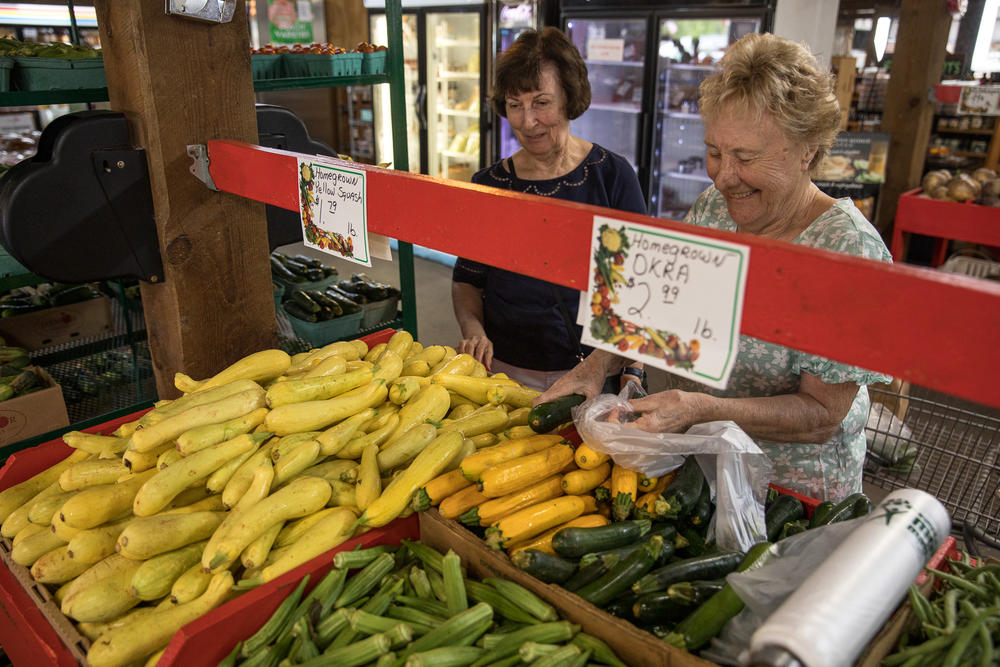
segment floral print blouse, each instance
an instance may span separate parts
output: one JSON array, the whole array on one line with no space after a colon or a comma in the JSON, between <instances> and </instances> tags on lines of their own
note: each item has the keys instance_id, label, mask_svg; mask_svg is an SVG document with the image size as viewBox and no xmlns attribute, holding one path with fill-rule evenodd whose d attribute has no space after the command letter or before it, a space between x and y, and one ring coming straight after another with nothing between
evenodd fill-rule
<instances>
[{"instance_id":1,"label":"floral print blouse","mask_svg":"<svg viewBox=\"0 0 1000 667\"><path fill-rule=\"evenodd\" d=\"M851 408L833 437L824 444L757 442L773 463L773 483L820 500L837 500L861 489L862 470L866 449L865 427L869 409L868 384L891 381L887 376L774 344L749 336L741 335L738 358L725 390L713 390L672 375L668 381L678 388L695 390L732 398L780 395L797 391L802 371L814 375L828 383L857 382L859 390ZM888 262L892 257L877 231L864 217L849 198L839 199L792 242L798 244ZM695 225L738 232L736 224L729 215L724 197L711 185L698 199L684 221Z\"/></svg>"}]
</instances>

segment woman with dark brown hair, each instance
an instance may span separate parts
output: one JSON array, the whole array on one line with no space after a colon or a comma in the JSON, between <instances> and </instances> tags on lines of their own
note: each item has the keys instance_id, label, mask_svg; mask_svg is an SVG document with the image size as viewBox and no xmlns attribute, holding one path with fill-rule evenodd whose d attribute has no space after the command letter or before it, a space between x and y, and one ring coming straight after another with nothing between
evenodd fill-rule
<instances>
[{"instance_id":1,"label":"woman with dark brown hair","mask_svg":"<svg viewBox=\"0 0 1000 667\"><path fill-rule=\"evenodd\" d=\"M490 101L497 114L506 118L521 148L512 155L476 173L473 183L645 214L647 209L635 171L622 156L570 133L570 121L582 115L590 105L591 94L586 65L572 42L560 31L549 26L540 31L527 30L498 58ZM457 350L471 354L494 372L503 372L526 385L543 390L578 362L581 330L575 323L580 292L547 282L460 258L453 271L453 305L463 335ZM641 377L641 371L633 368L630 372Z\"/></svg>"}]
</instances>

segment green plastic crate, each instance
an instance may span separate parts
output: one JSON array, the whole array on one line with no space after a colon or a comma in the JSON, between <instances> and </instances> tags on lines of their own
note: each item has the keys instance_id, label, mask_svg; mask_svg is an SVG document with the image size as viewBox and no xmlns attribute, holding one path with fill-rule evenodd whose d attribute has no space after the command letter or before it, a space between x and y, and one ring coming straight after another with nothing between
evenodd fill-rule
<instances>
[{"instance_id":1,"label":"green plastic crate","mask_svg":"<svg viewBox=\"0 0 1000 667\"><path fill-rule=\"evenodd\" d=\"M14 57L14 67L11 73L11 82L14 89L24 91L86 89L107 87L103 58L64 58L22 57Z\"/></svg>"},{"instance_id":2,"label":"green plastic crate","mask_svg":"<svg viewBox=\"0 0 1000 667\"><path fill-rule=\"evenodd\" d=\"M319 347L344 338L355 336L360 331L363 312L353 314L343 315L333 319L314 323L305 321L286 313L293 330L298 337L307 341L315 347Z\"/></svg>"},{"instance_id":3,"label":"green plastic crate","mask_svg":"<svg viewBox=\"0 0 1000 667\"><path fill-rule=\"evenodd\" d=\"M282 54L252 54L251 58L253 77L254 80L264 80L281 78L283 75L282 58Z\"/></svg>"},{"instance_id":4,"label":"green plastic crate","mask_svg":"<svg viewBox=\"0 0 1000 667\"><path fill-rule=\"evenodd\" d=\"M386 57L387 51L383 50L369 53L363 53L361 73L366 75L379 74L383 74L385 70Z\"/></svg>"},{"instance_id":5,"label":"green plastic crate","mask_svg":"<svg viewBox=\"0 0 1000 667\"><path fill-rule=\"evenodd\" d=\"M14 60L10 57L0 57L0 92L6 92L10 91L11 77L11 71L14 65Z\"/></svg>"},{"instance_id":6,"label":"green plastic crate","mask_svg":"<svg viewBox=\"0 0 1000 667\"><path fill-rule=\"evenodd\" d=\"M344 53L335 55L315 54L282 54L282 59L285 75L289 77L333 77L359 75L361 71L362 53Z\"/></svg>"}]
</instances>

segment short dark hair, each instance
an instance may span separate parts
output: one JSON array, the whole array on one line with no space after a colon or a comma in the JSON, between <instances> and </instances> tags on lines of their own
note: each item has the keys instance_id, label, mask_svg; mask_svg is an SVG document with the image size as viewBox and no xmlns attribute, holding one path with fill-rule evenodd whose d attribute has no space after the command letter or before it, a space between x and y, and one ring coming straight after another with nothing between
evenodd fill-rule
<instances>
[{"instance_id":1,"label":"short dark hair","mask_svg":"<svg viewBox=\"0 0 1000 667\"><path fill-rule=\"evenodd\" d=\"M551 26L538 31L529 29L521 33L514 43L498 57L495 68L494 87L490 100L493 109L500 117L506 117L506 100L508 96L539 89L540 84L540 70L546 64L554 65L566 98L566 114L571 121L583 114L590 105L591 91L587 68L578 50L563 32Z\"/></svg>"}]
</instances>

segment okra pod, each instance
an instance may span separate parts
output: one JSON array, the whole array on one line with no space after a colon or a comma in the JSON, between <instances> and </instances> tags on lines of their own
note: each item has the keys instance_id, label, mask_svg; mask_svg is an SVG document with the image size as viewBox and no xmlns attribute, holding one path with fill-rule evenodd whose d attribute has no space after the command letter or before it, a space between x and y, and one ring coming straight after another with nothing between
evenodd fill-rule
<instances>
[{"instance_id":1,"label":"okra pod","mask_svg":"<svg viewBox=\"0 0 1000 667\"><path fill-rule=\"evenodd\" d=\"M613 667L628 667L625 663L619 659L612 649L604 642L598 638L583 632L579 632L571 639L571 643L575 644L584 652L590 651L594 662L612 666Z\"/></svg>"},{"instance_id":2,"label":"okra pod","mask_svg":"<svg viewBox=\"0 0 1000 667\"><path fill-rule=\"evenodd\" d=\"M384 553L390 552L390 547L386 545L380 545L364 549L340 552L335 555L333 561L335 567L342 569L353 569L365 567L379 556Z\"/></svg>"},{"instance_id":3,"label":"okra pod","mask_svg":"<svg viewBox=\"0 0 1000 667\"><path fill-rule=\"evenodd\" d=\"M429 569L425 570L434 595L438 600L444 603L447 603L447 593L445 589L443 578L443 574Z\"/></svg>"},{"instance_id":4,"label":"okra pod","mask_svg":"<svg viewBox=\"0 0 1000 667\"><path fill-rule=\"evenodd\" d=\"M271 617L256 633L244 641L241 653L243 657L249 658L276 640L290 624L289 622L300 600L310 575L306 575L299 584L292 594L285 598Z\"/></svg>"},{"instance_id":5,"label":"okra pod","mask_svg":"<svg viewBox=\"0 0 1000 667\"><path fill-rule=\"evenodd\" d=\"M218 667L235 667L236 661L242 648L242 642L238 642L231 652L219 663Z\"/></svg>"},{"instance_id":6,"label":"okra pod","mask_svg":"<svg viewBox=\"0 0 1000 667\"><path fill-rule=\"evenodd\" d=\"M444 646L452 645L464 639L473 644L488 626L482 623L493 618L493 610L488 604L480 603L463 612L452 617L409 645L406 649L399 654L401 659L406 658L413 654Z\"/></svg>"},{"instance_id":7,"label":"okra pod","mask_svg":"<svg viewBox=\"0 0 1000 667\"><path fill-rule=\"evenodd\" d=\"M525 642L518 650L518 654L525 663L530 663L536 660L542 656L555 651L560 648L560 644L555 644L532 642Z\"/></svg>"},{"instance_id":8,"label":"okra pod","mask_svg":"<svg viewBox=\"0 0 1000 667\"><path fill-rule=\"evenodd\" d=\"M387 553L382 553L349 580L334 604L334 608L349 606L365 595L379 584L380 580L394 568L395 562L394 557Z\"/></svg>"},{"instance_id":9,"label":"okra pod","mask_svg":"<svg viewBox=\"0 0 1000 667\"><path fill-rule=\"evenodd\" d=\"M414 566L411 570L409 576L409 581L412 586L417 597L426 600L435 599L429 580L425 571L421 567Z\"/></svg>"},{"instance_id":10,"label":"okra pod","mask_svg":"<svg viewBox=\"0 0 1000 667\"><path fill-rule=\"evenodd\" d=\"M434 649L410 655L405 663L406 667L464 667L472 662L482 654L483 649L476 647L468 646L462 647L452 646Z\"/></svg>"},{"instance_id":11,"label":"okra pod","mask_svg":"<svg viewBox=\"0 0 1000 667\"><path fill-rule=\"evenodd\" d=\"M308 667L358 667L377 660L390 650L390 639L384 634L375 634L344 647L326 651L319 657L301 664Z\"/></svg>"},{"instance_id":12,"label":"okra pod","mask_svg":"<svg viewBox=\"0 0 1000 667\"><path fill-rule=\"evenodd\" d=\"M325 649L333 640L349 623L347 615L348 609L344 608L337 611L323 618L316 626L316 643L320 649Z\"/></svg>"},{"instance_id":13,"label":"okra pod","mask_svg":"<svg viewBox=\"0 0 1000 667\"><path fill-rule=\"evenodd\" d=\"M515 582L497 578L486 578L483 582L494 587L502 595L508 600L526 611L540 621L546 622L558 620L558 615L554 607L544 601L528 589Z\"/></svg>"},{"instance_id":14,"label":"okra pod","mask_svg":"<svg viewBox=\"0 0 1000 667\"><path fill-rule=\"evenodd\" d=\"M381 589L360 608L364 611L379 616L385 613L396 593L402 586L403 580L396 577L389 577L382 585ZM327 648L327 650L343 648L353 643L360 637L361 633L347 626L337 635Z\"/></svg>"},{"instance_id":15,"label":"okra pod","mask_svg":"<svg viewBox=\"0 0 1000 667\"><path fill-rule=\"evenodd\" d=\"M442 560L442 574L448 612L448 616L452 616L468 609L468 599L462 571L461 560L458 555L450 549Z\"/></svg>"},{"instance_id":16,"label":"okra pod","mask_svg":"<svg viewBox=\"0 0 1000 667\"><path fill-rule=\"evenodd\" d=\"M425 570L431 570L440 574L442 573L442 563L443 555L434 549L420 542L408 541L403 541L407 547L423 564Z\"/></svg>"},{"instance_id":17,"label":"okra pod","mask_svg":"<svg viewBox=\"0 0 1000 667\"><path fill-rule=\"evenodd\" d=\"M414 635L411 625L402 622L399 622L388 631L384 633L390 640L390 649L394 650L403 648L413 640Z\"/></svg>"},{"instance_id":18,"label":"okra pod","mask_svg":"<svg viewBox=\"0 0 1000 667\"><path fill-rule=\"evenodd\" d=\"M422 611L426 613L446 619L451 616L447 605L435 599L431 600L397 594L396 599L397 603Z\"/></svg>"},{"instance_id":19,"label":"okra pod","mask_svg":"<svg viewBox=\"0 0 1000 667\"><path fill-rule=\"evenodd\" d=\"M522 628L508 634L495 646L486 652L474 663L472 667L481 667L511 656L516 656L519 648L524 642L531 641L542 643L559 643L569 641L579 630L579 626L571 624L565 620L556 622L540 623Z\"/></svg>"},{"instance_id":20,"label":"okra pod","mask_svg":"<svg viewBox=\"0 0 1000 667\"><path fill-rule=\"evenodd\" d=\"M486 584L472 580L466 579L465 583L469 598L477 602L489 604L499 614L511 620L524 623L538 623L538 619L505 597L496 589Z\"/></svg>"},{"instance_id":21,"label":"okra pod","mask_svg":"<svg viewBox=\"0 0 1000 667\"><path fill-rule=\"evenodd\" d=\"M574 660L581 653L580 649L576 645L569 643L548 654L540 657L531 663L536 667L564 667Z\"/></svg>"},{"instance_id":22,"label":"okra pod","mask_svg":"<svg viewBox=\"0 0 1000 667\"><path fill-rule=\"evenodd\" d=\"M404 621L413 624L421 625L432 628L436 627L445 621L447 617L430 614L418 609L408 606L401 606L393 605L384 614L390 618Z\"/></svg>"},{"instance_id":23,"label":"okra pod","mask_svg":"<svg viewBox=\"0 0 1000 667\"><path fill-rule=\"evenodd\" d=\"M382 655L375 663L375 667L389 667L395 663L397 658L396 654L391 651L387 653Z\"/></svg>"}]
</instances>

